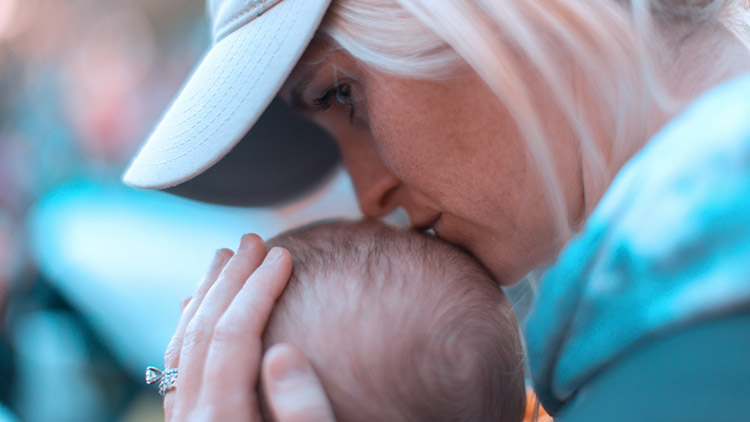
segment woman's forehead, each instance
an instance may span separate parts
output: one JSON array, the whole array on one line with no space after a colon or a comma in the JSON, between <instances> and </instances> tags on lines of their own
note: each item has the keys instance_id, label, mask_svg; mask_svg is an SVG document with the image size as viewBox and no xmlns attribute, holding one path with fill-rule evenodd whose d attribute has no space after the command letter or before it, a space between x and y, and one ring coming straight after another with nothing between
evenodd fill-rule
<instances>
[{"instance_id":1,"label":"woman's forehead","mask_svg":"<svg viewBox=\"0 0 750 422\"><path fill-rule=\"evenodd\" d=\"M342 74L349 74L359 67L358 62L344 50L333 46L324 40L318 39L314 39L308 47L286 81L281 90L280 95L287 101L294 92L304 90L305 86L311 82L322 71L330 69Z\"/></svg>"},{"instance_id":2,"label":"woman's forehead","mask_svg":"<svg viewBox=\"0 0 750 422\"><path fill-rule=\"evenodd\" d=\"M287 100L292 90L305 85L310 82L320 67L330 60L332 50L329 44L318 40L313 40L304 53L290 74L283 86L280 95Z\"/></svg>"},{"instance_id":3,"label":"woman's forehead","mask_svg":"<svg viewBox=\"0 0 750 422\"><path fill-rule=\"evenodd\" d=\"M309 73L314 73L319 67L328 63L335 59L337 55L333 54L334 50L329 43L322 40L314 39L307 48L293 70L288 80L291 81L295 79L299 79Z\"/></svg>"}]
</instances>

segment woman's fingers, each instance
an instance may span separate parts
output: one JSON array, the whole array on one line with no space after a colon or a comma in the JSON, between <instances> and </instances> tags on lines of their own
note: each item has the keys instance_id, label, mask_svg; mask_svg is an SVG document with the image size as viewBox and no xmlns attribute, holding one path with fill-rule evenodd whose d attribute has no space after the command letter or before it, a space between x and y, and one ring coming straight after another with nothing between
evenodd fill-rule
<instances>
[{"instance_id":1,"label":"woman's fingers","mask_svg":"<svg viewBox=\"0 0 750 422\"><path fill-rule=\"evenodd\" d=\"M232 250L222 249L217 251L214 257L207 273L199 284L194 294L183 306L181 315L178 325L165 353L165 368L174 368L178 367L181 348L185 331L188 324L194 315L207 292L216 280L224 267L233 254ZM165 420L172 420L172 416L174 404L174 394L167 394L164 399Z\"/></svg>"},{"instance_id":2,"label":"woman's fingers","mask_svg":"<svg viewBox=\"0 0 750 422\"><path fill-rule=\"evenodd\" d=\"M261 337L276 300L280 295L287 283L292 271L292 261L288 251L281 248L273 248L268 254L262 265L253 273L216 324L204 371L203 382L206 387L202 399L207 403L226 402L228 407L235 407L247 401L247 397L254 396L262 355ZM253 401L252 405L258 404Z\"/></svg>"},{"instance_id":3,"label":"woman's fingers","mask_svg":"<svg viewBox=\"0 0 750 422\"><path fill-rule=\"evenodd\" d=\"M186 416L192 406L194 406L199 396L199 392L203 388L202 375L206 362L206 358L216 323L249 277L260 264L266 254L265 244L259 236L252 234L243 236L239 247L236 253L227 263L216 281L209 289L186 328L182 343L179 362L179 386L176 390L176 407L173 412L178 419Z\"/></svg>"},{"instance_id":4,"label":"woman's fingers","mask_svg":"<svg viewBox=\"0 0 750 422\"><path fill-rule=\"evenodd\" d=\"M179 365L179 385L175 392L167 394L165 405L167 420L225 420L232 419L260 421L256 393L262 357L262 335L275 303L286 285L292 271L292 261L288 251L276 247L267 254L262 239L254 235L245 235L234 257L229 250L218 254L204 282L186 306L166 357L167 366ZM333 422L333 414L325 393L312 368L302 354L289 346L275 346L263 361L264 381L270 405L279 422Z\"/></svg>"},{"instance_id":5,"label":"woman's fingers","mask_svg":"<svg viewBox=\"0 0 750 422\"><path fill-rule=\"evenodd\" d=\"M189 298L183 301L182 306L182 312L178 325L165 353L165 367L169 368L176 367L179 362L179 355L185 330L189 322L193 317L204 297L207 292L216 280L226 264L233 254L232 250L222 249L217 251L210 266L209 270L197 287L195 293Z\"/></svg>"},{"instance_id":6,"label":"woman's fingers","mask_svg":"<svg viewBox=\"0 0 750 422\"><path fill-rule=\"evenodd\" d=\"M277 422L335 422L332 409L323 387L313 369L303 354L291 345L285 344L277 344L268 350L263 360L262 371L262 379L265 396Z\"/></svg>"},{"instance_id":7,"label":"woman's fingers","mask_svg":"<svg viewBox=\"0 0 750 422\"><path fill-rule=\"evenodd\" d=\"M193 297L194 296L184 297L180 304L180 310L181 314L184 313L185 309L191 300L192 300Z\"/></svg>"}]
</instances>

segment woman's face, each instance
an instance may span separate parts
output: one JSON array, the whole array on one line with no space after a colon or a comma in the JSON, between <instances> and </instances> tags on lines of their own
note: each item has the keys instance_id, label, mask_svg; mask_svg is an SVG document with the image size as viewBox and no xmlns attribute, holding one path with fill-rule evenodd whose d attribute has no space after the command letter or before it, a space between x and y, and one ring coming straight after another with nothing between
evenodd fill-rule
<instances>
[{"instance_id":1,"label":"woman's face","mask_svg":"<svg viewBox=\"0 0 750 422\"><path fill-rule=\"evenodd\" d=\"M506 285L516 283L530 270L549 261L557 249L554 221L548 207L543 186L536 175L534 164L527 155L525 146L508 112L476 74L468 70L459 72L452 79L438 82L403 78L365 69L350 56L341 50L333 51L321 41L314 41L282 89L281 94L292 106L329 131L339 144L345 164L352 178L363 214L372 218L383 216L399 206L405 209L413 226L418 229L433 228L437 236L468 249L487 266L500 283ZM551 147L564 178L562 186L579 186L575 152L558 142ZM565 194L575 213L580 202L580 189L573 188ZM552 129L558 126L554 116L544 122Z\"/></svg>"}]
</instances>

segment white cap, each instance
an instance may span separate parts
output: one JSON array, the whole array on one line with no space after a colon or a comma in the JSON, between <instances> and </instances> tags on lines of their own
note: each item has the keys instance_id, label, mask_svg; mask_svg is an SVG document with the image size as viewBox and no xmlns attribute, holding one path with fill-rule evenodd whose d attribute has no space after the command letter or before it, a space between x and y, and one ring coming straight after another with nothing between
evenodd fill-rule
<instances>
[{"instance_id":1,"label":"white cap","mask_svg":"<svg viewBox=\"0 0 750 422\"><path fill-rule=\"evenodd\" d=\"M266 130L266 140L255 139L248 133L272 101L298 61L317 30L332 0L206 0L212 26L213 44L165 113L123 176L123 181L130 186L148 189L166 189L178 186L211 168L245 138L243 144L276 143L294 155L295 143L310 150L310 138L320 138L320 132L310 132L310 126L300 127L301 132L277 134L285 140L279 140L273 130ZM207 194L207 201L240 205L257 205L287 199L282 191L284 184L275 187L273 181L281 176L245 170L244 176L253 180L230 180L236 177L225 171L220 172L225 180L212 182L213 187L227 185L223 192L203 192L204 195L175 190L179 194L200 199ZM236 195L252 194L253 189L243 193L228 186L261 183L266 198L243 198ZM335 149L329 141L318 160L330 169L337 160ZM325 174L316 164L307 174L301 174L296 178L309 183L312 173ZM274 145L249 145L251 150L266 151ZM283 163L275 163L269 167L284 170ZM295 191L294 182L286 181L288 190ZM310 161L310 151L304 151L302 159ZM289 165L293 174L300 165ZM292 118L287 114L281 113L281 119ZM290 126L302 125L297 121Z\"/></svg>"}]
</instances>

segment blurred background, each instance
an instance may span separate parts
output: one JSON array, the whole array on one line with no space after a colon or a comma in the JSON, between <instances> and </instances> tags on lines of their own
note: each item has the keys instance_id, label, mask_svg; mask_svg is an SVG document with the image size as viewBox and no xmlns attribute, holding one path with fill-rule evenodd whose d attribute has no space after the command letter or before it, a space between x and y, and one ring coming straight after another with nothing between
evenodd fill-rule
<instances>
[{"instance_id":1,"label":"blurred background","mask_svg":"<svg viewBox=\"0 0 750 422\"><path fill-rule=\"evenodd\" d=\"M359 215L348 179L340 172L308 199L276 209L241 209L201 204L158 192L140 192L120 184L122 170L209 44L209 32L202 0L0 0L0 421L162 421L161 400L154 387L143 383L146 365L163 365L163 352L179 317L181 299L190 295L217 248L234 247L243 232L255 232L269 237L287 228L324 217Z\"/></svg>"}]
</instances>

